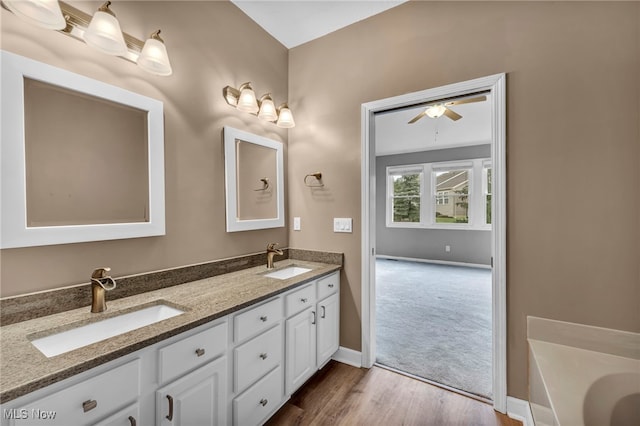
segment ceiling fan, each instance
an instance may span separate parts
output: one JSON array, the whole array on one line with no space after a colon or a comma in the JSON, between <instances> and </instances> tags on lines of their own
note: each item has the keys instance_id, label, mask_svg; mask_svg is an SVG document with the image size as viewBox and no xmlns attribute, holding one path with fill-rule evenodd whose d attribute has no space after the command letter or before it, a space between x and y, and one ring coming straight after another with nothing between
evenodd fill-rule
<instances>
[{"instance_id":1,"label":"ceiling fan","mask_svg":"<svg viewBox=\"0 0 640 426\"><path fill-rule=\"evenodd\" d=\"M459 120L463 116L448 108L451 106L484 101L486 100L486 96L478 96L478 97L456 100L448 102L442 102L430 105L422 112L409 121L408 124L413 124L425 116L432 118L437 118L443 115L454 121Z\"/></svg>"}]
</instances>

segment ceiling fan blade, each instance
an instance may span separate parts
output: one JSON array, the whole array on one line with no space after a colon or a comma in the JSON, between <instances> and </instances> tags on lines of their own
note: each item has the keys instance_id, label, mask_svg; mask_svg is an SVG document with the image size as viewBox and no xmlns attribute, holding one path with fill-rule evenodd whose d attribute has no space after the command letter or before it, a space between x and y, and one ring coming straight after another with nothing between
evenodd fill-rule
<instances>
[{"instance_id":1,"label":"ceiling fan blade","mask_svg":"<svg viewBox=\"0 0 640 426\"><path fill-rule=\"evenodd\" d=\"M422 112L409 121L408 124L412 124L416 122L420 119L426 115L426 110Z\"/></svg>"},{"instance_id":2,"label":"ceiling fan blade","mask_svg":"<svg viewBox=\"0 0 640 426\"><path fill-rule=\"evenodd\" d=\"M462 116L451 110L447 108L445 108L445 110L443 114L452 120L455 121L456 121L463 117Z\"/></svg>"},{"instance_id":3,"label":"ceiling fan blade","mask_svg":"<svg viewBox=\"0 0 640 426\"><path fill-rule=\"evenodd\" d=\"M463 104L479 102L484 101L486 100L486 96L477 96L479 97L464 99L448 102L445 104L446 106L459 105Z\"/></svg>"}]
</instances>

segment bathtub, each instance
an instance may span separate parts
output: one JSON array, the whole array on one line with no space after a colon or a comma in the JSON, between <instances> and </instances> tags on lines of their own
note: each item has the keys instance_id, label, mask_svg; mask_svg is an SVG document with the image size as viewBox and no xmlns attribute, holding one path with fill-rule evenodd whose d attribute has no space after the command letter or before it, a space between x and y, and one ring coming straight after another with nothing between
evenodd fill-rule
<instances>
[{"instance_id":1,"label":"bathtub","mask_svg":"<svg viewBox=\"0 0 640 426\"><path fill-rule=\"evenodd\" d=\"M529 402L536 426L640 426L640 334L532 317L528 317L529 366Z\"/></svg>"}]
</instances>

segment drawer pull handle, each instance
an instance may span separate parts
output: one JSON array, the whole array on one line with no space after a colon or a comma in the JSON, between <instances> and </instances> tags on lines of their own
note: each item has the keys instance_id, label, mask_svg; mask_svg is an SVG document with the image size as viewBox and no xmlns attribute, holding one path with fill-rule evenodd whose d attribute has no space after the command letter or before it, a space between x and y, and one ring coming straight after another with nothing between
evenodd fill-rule
<instances>
[{"instance_id":1,"label":"drawer pull handle","mask_svg":"<svg viewBox=\"0 0 640 426\"><path fill-rule=\"evenodd\" d=\"M305 303L309 300L306 298L302 298L300 299L302 303Z\"/></svg>"},{"instance_id":2,"label":"drawer pull handle","mask_svg":"<svg viewBox=\"0 0 640 426\"><path fill-rule=\"evenodd\" d=\"M334 286L334 284L329 284L328 286L329 288L333 288Z\"/></svg>"},{"instance_id":3,"label":"drawer pull handle","mask_svg":"<svg viewBox=\"0 0 640 426\"><path fill-rule=\"evenodd\" d=\"M173 397L169 395L167 395L167 397L169 404L169 414L165 417L170 421L172 421L173 417Z\"/></svg>"},{"instance_id":4,"label":"drawer pull handle","mask_svg":"<svg viewBox=\"0 0 640 426\"><path fill-rule=\"evenodd\" d=\"M258 356L263 360L267 359L268 356L267 353L262 353Z\"/></svg>"},{"instance_id":5,"label":"drawer pull handle","mask_svg":"<svg viewBox=\"0 0 640 426\"><path fill-rule=\"evenodd\" d=\"M197 348L195 352L198 357L203 356L205 353L205 349L201 348Z\"/></svg>"},{"instance_id":6,"label":"drawer pull handle","mask_svg":"<svg viewBox=\"0 0 640 426\"><path fill-rule=\"evenodd\" d=\"M84 413L85 412L87 412L97 407L97 401L95 400L88 400L84 402L83 403L82 405Z\"/></svg>"},{"instance_id":7,"label":"drawer pull handle","mask_svg":"<svg viewBox=\"0 0 640 426\"><path fill-rule=\"evenodd\" d=\"M267 318L266 314L265 316L261 316L260 319L262 322L266 322L268 318Z\"/></svg>"},{"instance_id":8,"label":"drawer pull handle","mask_svg":"<svg viewBox=\"0 0 640 426\"><path fill-rule=\"evenodd\" d=\"M130 426L135 426L137 425L136 420L133 416L129 416L128 419L130 422Z\"/></svg>"},{"instance_id":9,"label":"drawer pull handle","mask_svg":"<svg viewBox=\"0 0 640 426\"><path fill-rule=\"evenodd\" d=\"M315 325L316 323L316 312L314 311L312 311L313 318L312 321L312 325Z\"/></svg>"},{"instance_id":10,"label":"drawer pull handle","mask_svg":"<svg viewBox=\"0 0 640 426\"><path fill-rule=\"evenodd\" d=\"M322 310L321 318L325 318L326 316L326 311L325 306L321 306Z\"/></svg>"},{"instance_id":11,"label":"drawer pull handle","mask_svg":"<svg viewBox=\"0 0 640 426\"><path fill-rule=\"evenodd\" d=\"M264 398L260 400L260 403L263 407L267 405L268 401L266 398Z\"/></svg>"}]
</instances>

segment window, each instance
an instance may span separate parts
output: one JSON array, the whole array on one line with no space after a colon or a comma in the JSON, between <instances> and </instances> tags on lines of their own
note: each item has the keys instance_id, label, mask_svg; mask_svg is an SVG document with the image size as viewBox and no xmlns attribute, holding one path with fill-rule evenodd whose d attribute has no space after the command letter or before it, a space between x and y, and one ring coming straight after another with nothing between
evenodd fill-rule
<instances>
[{"instance_id":1,"label":"window","mask_svg":"<svg viewBox=\"0 0 640 426\"><path fill-rule=\"evenodd\" d=\"M389 167L387 169L387 190L386 223L388 227L411 227L457 229L491 229L491 195L492 177L491 165L489 159L474 159L454 162L429 163Z\"/></svg>"},{"instance_id":2,"label":"window","mask_svg":"<svg viewBox=\"0 0 640 426\"><path fill-rule=\"evenodd\" d=\"M437 171L433 172L433 177L435 181L436 199L435 215L434 216L435 223L468 223L469 197L469 178L472 171L468 169L459 169L447 171Z\"/></svg>"},{"instance_id":3,"label":"window","mask_svg":"<svg viewBox=\"0 0 640 426\"><path fill-rule=\"evenodd\" d=\"M491 207L492 205L492 169L490 163L485 163L483 166L483 189L485 209L485 224L491 225L492 221Z\"/></svg>"},{"instance_id":4,"label":"window","mask_svg":"<svg viewBox=\"0 0 640 426\"><path fill-rule=\"evenodd\" d=\"M391 203L394 223L420 223L421 207L422 170L399 170L389 174Z\"/></svg>"}]
</instances>

